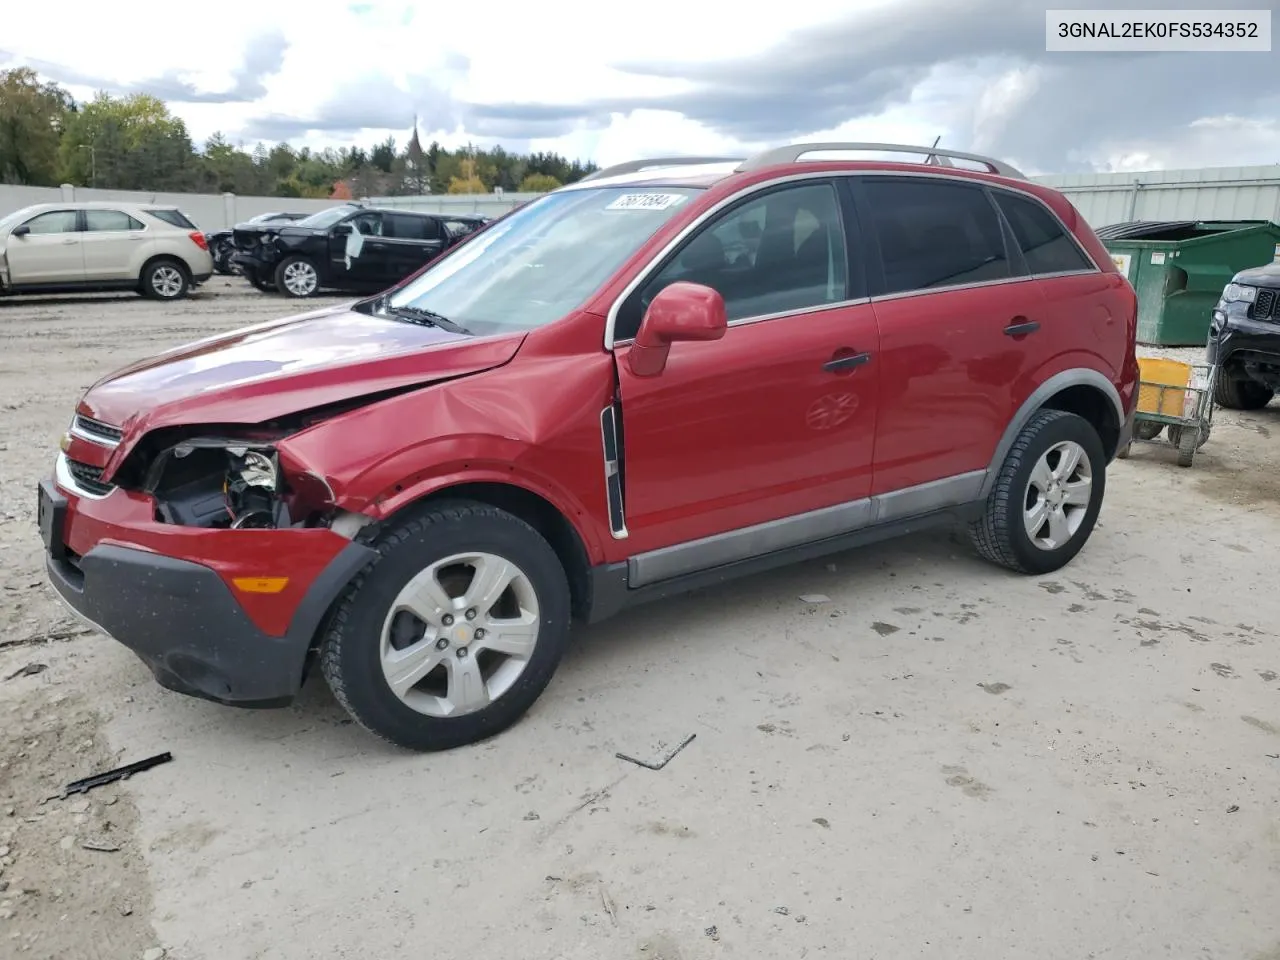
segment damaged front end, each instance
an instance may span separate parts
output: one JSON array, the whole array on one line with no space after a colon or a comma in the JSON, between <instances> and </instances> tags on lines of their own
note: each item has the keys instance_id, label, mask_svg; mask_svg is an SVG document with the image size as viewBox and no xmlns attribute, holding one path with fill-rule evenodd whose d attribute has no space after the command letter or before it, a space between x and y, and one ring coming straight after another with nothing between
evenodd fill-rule
<instances>
[{"instance_id":1,"label":"damaged front end","mask_svg":"<svg viewBox=\"0 0 1280 960\"><path fill-rule=\"evenodd\" d=\"M333 490L320 472L294 460L280 444L310 423L286 426L165 429L143 439L111 476L111 484L144 493L154 501L154 523L215 530L272 530L329 528L350 539L370 518L337 509Z\"/></svg>"},{"instance_id":2,"label":"damaged front end","mask_svg":"<svg viewBox=\"0 0 1280 960\"><path fill-rule=\"evenodd\" d=\"M221 529L273 529L322 526L333 499L326 483L312 472L297 469L283 470L279 453L271 442L226 437L196 436L163 448L149 465L140 489L156 499L156 521L190 527Z\"/></svg>"}]
</instances>

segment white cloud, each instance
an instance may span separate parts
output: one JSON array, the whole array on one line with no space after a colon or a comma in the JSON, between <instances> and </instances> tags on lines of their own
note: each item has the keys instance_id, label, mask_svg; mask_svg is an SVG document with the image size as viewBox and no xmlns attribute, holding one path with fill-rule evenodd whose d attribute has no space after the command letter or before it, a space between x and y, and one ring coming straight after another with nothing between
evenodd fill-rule
<instances>
[{"instance_id":1,"label":"white cloud","mask_svg":"<svg viewBox=\"0 0 1280 960\"><path fill-rule=\"evenodd\" d=\"M772 48L800 31L833 23L843 16L898 10L903 0L805 0L779 9L667 0L648 0L640 7L610 7L578 0L543 10L523 0L492 0L484 5L420 0L280 0L226 0L181 19L170 0L133 0L126 7L70 0L54 28L47 8L10 0L0 32L0 67L19 62L57 64L84 77L100 77L117 89L165 78L208 92L235 88L239 65L252 39L278 30L288 44L276 72L259 78L266 92L253 102L170 102L198 144L218 130L239 141L264 117L301 121L292 143L317 148L406 137L416 108L424 137L454 147L469 141L492 143L459 125L455 102L570 106L591 101L659 100L689 92L693 84L679 75L637 76L613 65L646 60L705 67L710 61L759 56L759 90L769 92ZM1029 151L1041 139L1027 131L1026 118L1051 73L1041 66L1004 54L935 65L901 81L903 94L878 113L851 117L830 131L815 131L805 138L929 143L940 134L943 145L985 151L1009 139ZM1129 169L1133 163L1168 166L1231 162L1240 155L1280 161L1280 130L1274 121L1227 117L1173 130L1144 130L1136 114L1132 132L1118 139L1080 127L1050 153L1067 163ZM645 108L548 138L549 125L507 123L509 145L609 163L639 156L678 153L739 155L769 144L737 142L710 127L670 110ZM334 114L334 103L353 130L306 131L305 121ZM855 24L848 53L851 74L864 55ZM86 99L94 90L63 80L75 95ZM1013 156L1007 158L1031 172L1052 172ZM928 9L904 10L903 17L922 17ZM957 38L954 56L962 59L964 38ZM1129 110L1107 103L1097 110Z\"/></svg>"}]
</instances>

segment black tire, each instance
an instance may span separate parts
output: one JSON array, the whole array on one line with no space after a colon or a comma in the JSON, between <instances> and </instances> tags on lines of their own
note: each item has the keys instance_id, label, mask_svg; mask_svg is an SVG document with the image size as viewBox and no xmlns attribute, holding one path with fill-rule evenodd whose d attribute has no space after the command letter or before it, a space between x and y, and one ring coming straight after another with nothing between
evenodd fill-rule
<instances>
[{"instance_id":1,"label":"black tire","mask_svg":"<svg viewBox=\"0 0 1280 960\"><path fill-rule=\"evenodd\" d=\"M274 273L274 284L277 291L285 296L293 298L308 298L320 291L319 270L311 259L301 255L292 255L287 257L278 264ZM314 281L305 288L291 282L290 278L293 272L298 270L307 270Z\"/></svg>"},{"instance_id":2,"label":"black tire","mask_svg":"<svg viewBox=\"0 0 1280 960\"><path fill-rule=\"evenodd\" d=\"M1214 385L1214 399L1217 404L1226 408L1236 410L1256 410L1266 407L1274 397L1274 391L1251 379L1233 379L1220 369Z\"/></svg>"},{"instance_id":3,"label":"black tire","mask_svg":"<svg viewBox=\"0 0 1280 960\"><path fill-rule=\"evenodd\" d=\"M1134 436L1141 440L1153 440L1158 437L1161 432L1164 428L1164 424L1153 421L1138 421L1134 426Z\"/></svg>"},{"instance_id":4,"label":"black tire","mask_svg":"<svg viewBox=\"0 0 1280 960\"><path fill-rule=\"evenodd\" d=\"M190 275L185 264L173 258L161 258L149 262L144 266L139 279L139 288L142 295L151 299L170 301L186 298L190 290Z\"/></svg>"},{"instance_id":5,"label":"black tire","mask_svg":"<svg viewBox=\"0 0 1280 960\"><path fill-rule=\"evenodd\" d=\"M1178 465L1190 468L1193 462L1195 453L1206 443L1211 434L1211 425L1206 423L1197 428L1185 428L1179 425L1170 425L1168 432L1169 442L1178 449Z\"/></svg>"},{"instance_id":6,"label":"black tire","mask_svg":"<svg viewBox=\"0 0 1280 960\"><path fill-rule=\"evenodd\" d=\"M1171 440L1177 443L1177 464L1181 467L1188 468L1193 465L1195 453L1199 445L1197 441L1200 431L1195 428L1179 428L1175 441L1173 434L1174 428L1171 427Z\"/></svg>"},{"instance_id":7,"label":"black tire","mask_svg":"<svg viewBox=\"0 0 1280 960\"><path fill-rule=\"evenodd\" d=\"M268 293L275 293L275 286L273 282L262 278L257 272L246 272L245 276L250 285L261 292Z\"/></svg>"},{"instance_id":8,"label":"black tire","mask_svg":"<svg viewBox=\"0 0 1280 960\"><path fill-rule=\"evenodd\" d=\"M520 518L488 505L465 500L439 504L409 517L384 531L373 544L379 554L356 578L338 602L321 641L320 667L337 700L362 727L394 744L417 752L443 750L478 742L510 727L531 707L549 683L567 645L571 613L569 582L555 552L543 537ZM384 675L380 657L382 630L390 607L403 587L428 565L453 554L471 551L491 553L515 564L532 584L541 617L536 645L522 672L506 692L478 711L455 717L433 717L414 709L392 691Z\"/></svg>"},{"instance_id":9,"label":"black tire","mask_svg":"<svg viewBox=\"0 0 1280 960\"><path fill-rule=\"evenodd\" d=\"M1056 410L1041 410L1033 416L1016 438L1001 467L986 502L982 517L970 525L970 536L976 550L984 559L1019 573L1041 575L1058 570L1070 562L1086 543L1095 525L1105 491L1106 456L1101 439L1093 426L1078 415ZM1080 445L1088 459L1092 474L1091 497L1079 527L1066 543L1054 549L1043 549L1035 545L1024 527L1023 512L1032 472L1040 458L1055 445L1070 440Z\"/></svg>"}]
</instances>

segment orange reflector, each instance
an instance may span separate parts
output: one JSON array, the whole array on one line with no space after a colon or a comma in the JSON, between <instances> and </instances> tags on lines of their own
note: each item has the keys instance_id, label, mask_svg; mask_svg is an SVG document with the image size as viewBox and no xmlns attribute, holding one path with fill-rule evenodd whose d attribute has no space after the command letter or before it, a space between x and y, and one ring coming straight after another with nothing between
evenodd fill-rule
<instances>
[{"instance_id":1,"label":"orange reflector","mask_svg":"<svg viewBox=\"0 0 1280 960\"><path fill-rule=\"evenodd\" d=\"M72 439L69 433L64 433L60 439L60 450L64 453L68 452Z\"/></svg>"},{"instance_id":2,"label":"orange reflector","mask_svg":"<svg viewBox=\"0 0 1280 960\"><path fill-rule=\"evenodd\" d=\"M244 578L233 578L233 584L238 590L249 593L272 594L281 592L288 585L289 577L262 577L258 578L246 577Z\"/></svg>"}]
</instances>

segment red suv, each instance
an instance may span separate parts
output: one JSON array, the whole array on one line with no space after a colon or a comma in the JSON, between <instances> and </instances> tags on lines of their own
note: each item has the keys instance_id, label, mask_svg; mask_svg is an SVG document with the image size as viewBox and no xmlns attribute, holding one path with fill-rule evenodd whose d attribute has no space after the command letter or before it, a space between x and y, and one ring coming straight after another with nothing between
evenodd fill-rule
<instances>
[{"instance_id":1,"label":"red suv","mask_svg":"<svg viewBox=\"0 0 1280 960\"><path fill-rule=\"evenodd\" d=\"M79 402L51 478L39 484L39 521L53 587L83 617L139 654L164 687L224 703L263 707L288 703L316 663L341 703L366 728L405 748L438 750L478 740L511 725L541 694L563 654L571 621L595 622L634 604L943 522L966 525L981 556L1020 573L1043 574L1067 564L1089 538L1103 498L1106 467L1128 438L1137 397L1136 295L1070 202L999 162L953 151L878 144L808 144L778 148L744 161L689 159L628 162L546 195L495 223L386 294L216 336L138 363L98 381ZM907 154L924 160L801 158L833 151Z\"/></svg>"}]
</instances>

